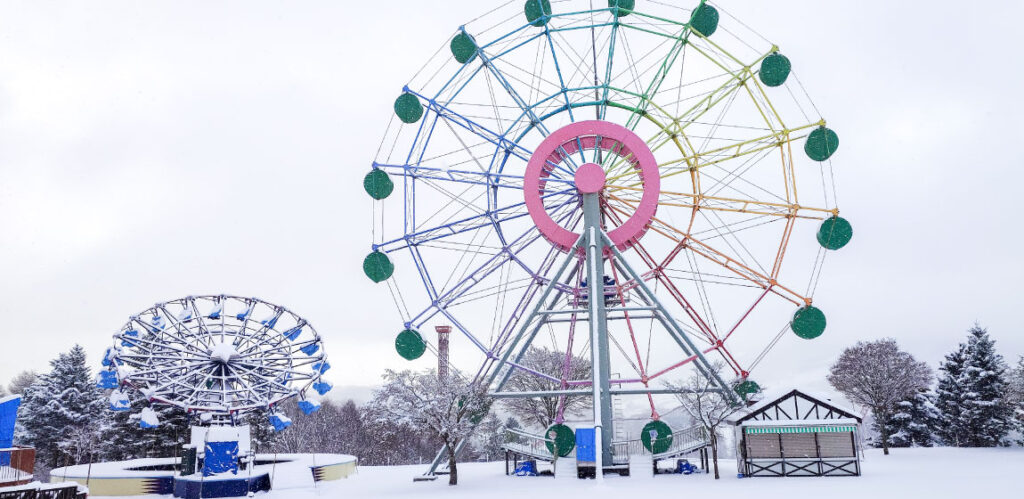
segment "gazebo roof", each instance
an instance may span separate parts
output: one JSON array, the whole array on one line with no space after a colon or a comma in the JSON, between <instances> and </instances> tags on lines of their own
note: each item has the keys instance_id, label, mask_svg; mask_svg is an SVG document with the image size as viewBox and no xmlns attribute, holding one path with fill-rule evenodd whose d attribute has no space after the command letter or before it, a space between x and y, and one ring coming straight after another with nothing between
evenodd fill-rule
<instances>
[{"instance_id":1,"label":"gazebo roof","mask_svg":"<svg viewBox=\"0 0 1024 499\"><path fill-rule=\"evenodd\" d=\"M834 403L826 397L819 395L814 395L794 389L780 396L773 398L768 397L754 405L740 410L729 419L729 423L733 425L741 425L755 421L776 421L780 423L795 423L820 424L825 421L847 422L854 419L857 423L862 423L862 417L856 414L854 410Z\"/></svg>"}]
</instances>

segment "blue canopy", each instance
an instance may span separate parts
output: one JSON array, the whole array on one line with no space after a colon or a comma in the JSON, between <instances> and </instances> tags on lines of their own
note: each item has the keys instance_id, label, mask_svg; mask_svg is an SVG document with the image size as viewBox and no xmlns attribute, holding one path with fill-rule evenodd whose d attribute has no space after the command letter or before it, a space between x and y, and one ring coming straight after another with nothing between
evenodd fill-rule
<instances>
[{"instance_id":1,"label":"blue canopy","mask_svg":"<svg viewBox=\"0 0 1024 499\"><path fill-rule=\"evenodd\" d=\"M140 333L136 330L132 329L124 332L122 336L122 340L121 345L125 347L133 347L137 346L137 343L125 338L138 338Z\"/></svg>"},{"instance_id":2,"label":"blue canopy","mask_svg":"<svg viewBox=\"0 0 1024 499\"><path fill-rule=\"evenodd\" d=\"M312 365L313 369L320 374L324 373L331 368L330 364L326 361L318 361Z\"/></svg>"},{"instance_id":3,"label":"blue canopy","mask_svg":"<svg viewBox=\"0 0 1024 499\"><path fill-rule=\"evenodd\" d=\"M265 326L270 329L274 328L280 316L276 314L274 316L267 319L262 320L261 323Z\"/></svg>"},{"instance_id":4,"label":"blue canopy","mask_svg":"<svg viewBox=\"0 0 1024 499\"><path fill-rule=\"evenodd\" d=\"M319 410L321 406L321 402L310 400L302 400L298 402L298 406L304 414L309 415Z\"/></svg>"},{"instance_id":5,"label":"blue canopy","mask_svg":"<svg viewBox=\"0 0 1024 499\"><path fill-rule=\"evenodd\" d=\"M117 388L119 384L116 371L105 370L99 373L99 378L97 382L97 387L101 389L110 389Z\"/></svg>"},{"instance_id":6,"label":"blue canopy","mask_svg":"<svg viewBox=\"0 0 1024 499\"><path fill-rule=\"evenodd\" d=\"M290 329L284 333L285 338L291 341L296 340L303 330L302 326L297 326L291 329Z\"/></svg>"},{"instance_id":7,"label":"blue canopy","mask_svg":"<svg viewBox=\"0 0 1024 499\"><path fill-rule=\"evenodd\" d=\"M274 413L269 418L275 432L279 432L284 430L292 425L292 421L286 416L282 414Z\"/></svg>"},{"instance_id":8,"label":"blue canopy","mask_svg":"<svg viewBox=\"0 0 1024 499\"><path fill-rule=\"evenodd\" d=\"M322 396L329 392L333 388L333 384L329 382L325 381L319 381L314 383L313 383L312 387Z\"/></svg>"}]
</instances>

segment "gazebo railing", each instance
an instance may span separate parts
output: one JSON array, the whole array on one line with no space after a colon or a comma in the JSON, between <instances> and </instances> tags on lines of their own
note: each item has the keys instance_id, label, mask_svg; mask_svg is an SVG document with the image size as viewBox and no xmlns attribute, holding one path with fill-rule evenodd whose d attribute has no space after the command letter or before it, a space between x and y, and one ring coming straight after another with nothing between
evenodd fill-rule
<instances>
[{"instance_id":1,"label":"gazebo railing","mask_svg":"<svg viewBox=\"0 0 1024 499\"><path fill-rule=\"evenodd\" d=\"M35 457L35 449L27 447L0 448L0 485L7 484L31 481L33 477Z\"/></svg>"}]
</instances>

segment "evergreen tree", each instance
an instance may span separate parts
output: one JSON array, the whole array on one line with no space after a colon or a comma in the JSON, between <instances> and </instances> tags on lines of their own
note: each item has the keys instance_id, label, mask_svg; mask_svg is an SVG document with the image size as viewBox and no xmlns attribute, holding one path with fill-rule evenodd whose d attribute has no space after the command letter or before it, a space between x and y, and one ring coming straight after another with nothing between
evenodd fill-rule
<instances>
[{"instance_id":1,"label":"evergreen tree","mask_svg":"<svg viewBox=\"0 0 1024 499\"><path fill-rule=\"evenodd\" d=\"M37 462L45 469L59 466L82 463L96 457L101 457L103 451L102 438L109 425L107 409L108 402L102 391L98 389L87 365L85 351L81 346L75 345L69 352L63 353L50 362L51 371L39 377L25 392L24 404L20 419L20 438L37 449Z\"/></svg>"},{"instance_id":2,"label":"evergreen tree","mask_svg":"<svg viewBox=\"0 0 1024 499\"><path fill-rule=\"evenodd\" d=\"M240 423L249 425L250 431L251 446L253 451L259 453L264 453L274 449L280 435L274 429L270 421L270 409L259 409L244 415Z\"/></svg>"},{"instance_id":3,"label":"evergreen tree","mask_svg":"<svg viewBox=\"0 0 1024 499\"><path fill-rule=\"evenodd\" d=\"M949 355L941 368L944 374L940 380L936 406L940 413L938 432L946 444L961 447L989 447L1009 444L1007 437L1013 425L1013 410L1008 401L1007 367L1001 356L995 352L995 343L984 328L976 325L969 331L967 343L960 345L957 351Z\"/></svg>"},{"instance_id":4,"label":"evergreen tree","mask_svg":"<svg viewBox=\"0 0 1024 499\"><path fill-rule=\"evenodd\" d=\"M149 457L178 457L182 451L181 447L190 437L190 425L186 413L178 407L159 404L151 404L143 399L136 398L132 400L131 410L126 412L117 412L109 411L108 416L110 423L105 433L103 449L105 458L113 460L122 460ZM157 428L140 428L140 412L147 407L152 408L157 414L160 423Z\"/></svg>"},{"instance_id":5,"label":"evergreen tree","mask_svg":"<svg viewBox=\"0 0 1024 499\"><path fill-rule=\"evenodd\" d=\"M939 369L941 373L936 391L936 409L938 413L936 428L936 434L944 444L957 447L965 445L968 440L966 421L964 415L964 394L966 390L962 383L968 355L966 344L960 344L957 350L947 354Z\"/></svg>"},{"instance_id":6,"label":"evergreen tree","mask_svg":"<svg viewBox=\"0 0 1024 499\"><path fill-rule=\"evenodd\" d=\"M968 341L968 350L969 354L964 372L965 386L969 389L965 396L965 404L969 435L968 445L972 447L988 447L1008 445L1007 437L1013 425L1013 412L1006 400L1008 386L1006 380L1007 366L1001 355L995 352L995 341L990 338L986 330L977 325L970 330Z\"/></svg>"},{"instance_id":7,"label":"evergreen tree","mask_svg":"<svg viewBox=\"0 0 1024 499\"><path fill-rule=\"evenodd\" d=\"M362 415L360 410L353 400L350 399L340 407L339 411L337 424L339 431L339 437L336 443L339 452L350 454L357 454L366 439L365 429L363 427Z\"/></svg>"},{"instance_id":8,"label":"evergreen tree","mask_svg":"<svg viewBox=\"0 0 1024 499\"><path fill-rule=\"evenodd\" d=\"M511 431L506 431L504 443L522 443L524 437L513 432L516 431L522 431L522 425L513 417L508 417L504 425L506 430L513 430Z\"/></svg>"},{"instance_id":9,"label":"evergreen tree","mask_svg":"<svg viewBox=\"0 0 1024 499\"><path fill-rule=\"evenodd\" d=\"M478 459L489 461L497 460L503 453L502 446L505 442L505 428L500 419L492 413L486 416L478 425L474 435L474 449Z\"/></svg>"},{"instance_id":10,"label":"evergreen tree","mask_svg":"<svg viewBox=\"0 0 1024 499\"><path fill-rule=\"evenodd\" d=\"M891 443L892 447L932 447L935 442L935 436L933 430L938 414L936 410L932 395L926 389L922 389L912 397L899 403L897 409L891 419L892 430Z\"/></svg>"},{"instance_id":11,"label":"evergreen tree","mask_svg":"<svg viewBox=\"0 0 1024 499\"><path fill-rule=\"evenodd\" d=\"M1017 365L1011 372L1008 378L1008 382L1007 401L1009 405L1015 412L1015 417L1019 433L1024 437L1024 355L1018 359ZM1024 438L1017 443L1024 446Z\"/></svg>"}]
</instances>

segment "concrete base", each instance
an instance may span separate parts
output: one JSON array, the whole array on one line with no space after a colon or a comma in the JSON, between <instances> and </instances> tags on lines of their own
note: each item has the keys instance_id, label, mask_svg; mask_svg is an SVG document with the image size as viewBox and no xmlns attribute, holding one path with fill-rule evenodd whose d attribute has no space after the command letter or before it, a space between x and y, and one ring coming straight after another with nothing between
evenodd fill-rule
<instances>
[{"instance_id":1,"label":"concrete base","mask_svg":"<svg viewBox=\"0 0 1024 499\"><path fill-rule=\"evenodd\" d=\"M575 459L567 457L558 458L554 465L554 474L556 479L578 479L577 462Z\"/></svg>"},{"instance_id":2,"label":"concrete base","mask_svg":"<svg viewBox=\"0 0 1024 499\"><path fill-rule=\"evenodd\" d=\"M653 457L650 455L635 455L629 457L629 469L631 477L643 479L650 479L654 477L654 466Z\"/></svg>"}]
</instances>

